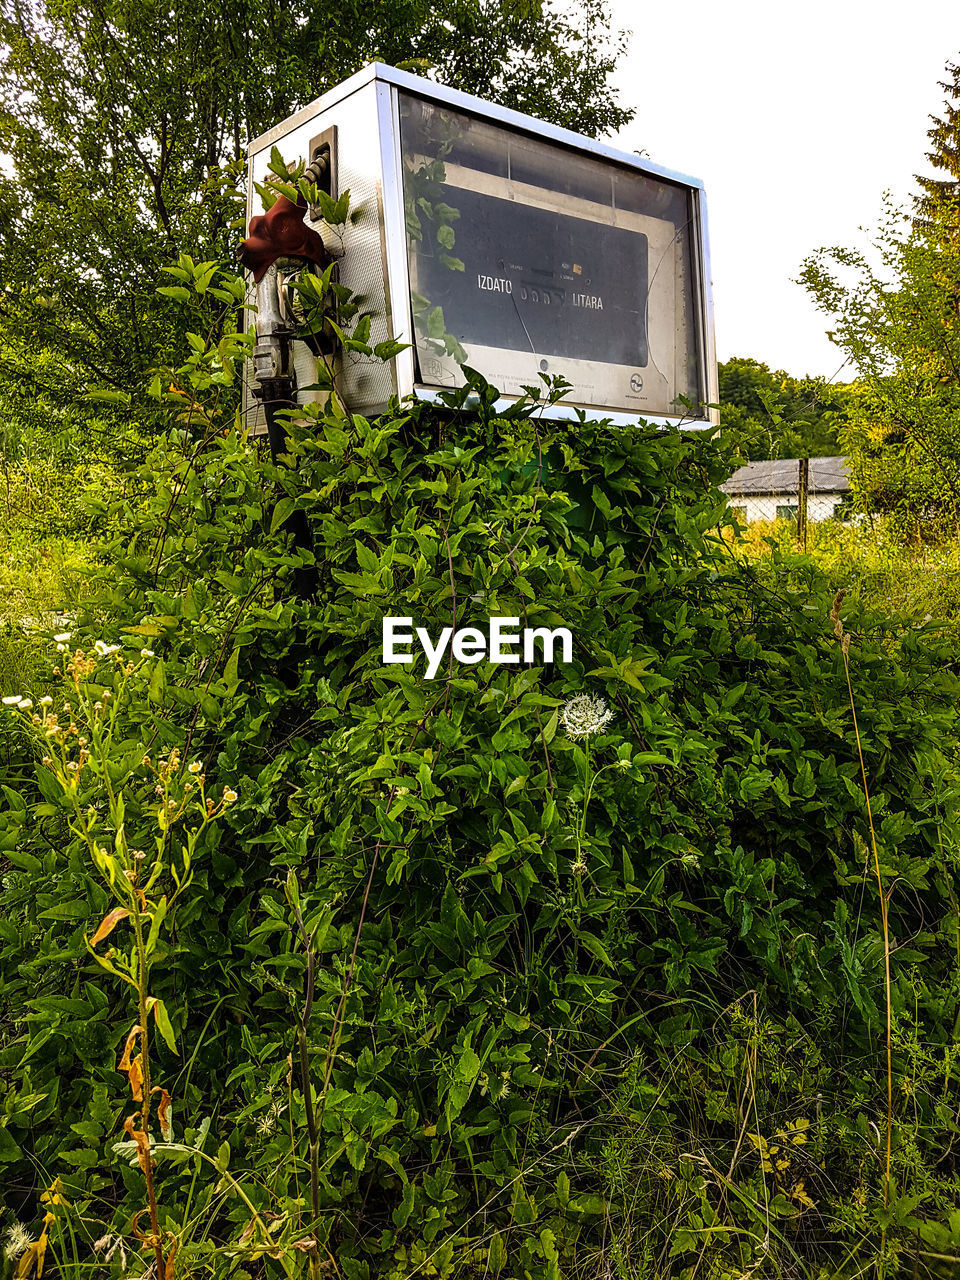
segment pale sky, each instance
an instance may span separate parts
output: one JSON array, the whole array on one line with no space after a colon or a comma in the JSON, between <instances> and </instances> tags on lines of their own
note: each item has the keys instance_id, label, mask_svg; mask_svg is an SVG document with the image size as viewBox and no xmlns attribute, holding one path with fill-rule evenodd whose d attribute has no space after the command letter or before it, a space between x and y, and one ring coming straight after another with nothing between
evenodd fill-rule
<instances>
[{"instance_id":1,"label":"pale sky","mask_svg":"<svg viewBox=\"0 0 960 1280\"><path fill-rule=\"evenodd\" d=\"M615 25L632 29L631 47L615 78L624 104L638 109L635 120L612 141L625 150L646 150L653 161L705 181L712 255L718 359L749 355L792 374L833 376L844 358L825 336L827 324L794 279L806 255L823 245L863 246L865 229L877 225L886 188L903 201L914 188L913 174L927 172L929 114L942 114L946 62L960 60L960 9L955 0L918 0L905 4L818 0L788 6L775 0L684 0L674 4L632 0L609 0ZM849 365L838 379L854 377Z\"/></svg>"}]
</instances>

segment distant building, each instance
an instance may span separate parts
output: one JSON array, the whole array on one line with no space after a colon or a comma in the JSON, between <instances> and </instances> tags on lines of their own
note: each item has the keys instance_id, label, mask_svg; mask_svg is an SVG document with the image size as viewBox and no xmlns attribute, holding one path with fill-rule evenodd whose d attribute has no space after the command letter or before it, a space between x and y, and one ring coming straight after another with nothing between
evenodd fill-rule
<instances>
[{"instance_id":1,"label":"distant building","mask_svg":"<svg viewBox=\"0 0 960 1280\"><path fill-rule=\"evenodd\" d=\"M799 459L780 459L750 463L735 472L721 488L728 495L732 509L744 523L797 517L799 504ZM851 486L847 472L847 458L838 456L809 458L807 517L809 522L821 521L832 517L845 518Z\"/></svg>"}]
</instances>

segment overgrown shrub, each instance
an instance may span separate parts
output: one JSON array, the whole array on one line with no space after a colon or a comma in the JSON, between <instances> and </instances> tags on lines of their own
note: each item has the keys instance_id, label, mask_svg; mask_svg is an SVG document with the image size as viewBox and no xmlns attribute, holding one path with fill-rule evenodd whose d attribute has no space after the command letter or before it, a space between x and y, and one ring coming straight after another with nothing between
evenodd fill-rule
<instances>
[{"instance_id":1,"label":"overgrown shrub","mask_svg":"<svg viewBox=\"0 0 960 1280\"><path fill-rule=\"evenodd\" d=\"M240 339L176 371L195 399L147 464L156 494L131 514L112 569L78 614L78 640L148 650L149 680L129 687L117 717L128 822L148 831L159 809L145 755L199 762L210 787L236 790L239 800L197 844L190 889L163 923L150 982L169 1012L177 1050L153 1046L173 1106L179 1151L154 1138L161 1225L173 1275L470 1275L551 1280L560 1275L859 1275L870 1261L891 1276L909 1255L949 1252L957 1005L955 682L935 638L915 634L890 653L886 617L844 609L853 694L889 915L895 1094L891 1179L885 1166L884 939L856 735L828 584L814 572L785 586L730 558L719 536L727 462L714 442L682 433L548 422L534 400L498 414L496 391L478 378L440 406L402 405L371 422L330 403L293 428L287 462L274 467L211 399L245 350ZM7 792L1 965L4 1194L19 1216L51 1214L51 1248L67 1275L92 1262L97 1237L124 1235L146 1197L132 1142L115 1152L130 1105L116 1064L131 1027L127 994L105 978L86 945L109 901L68 821L62 786L41 766L35 784ZM571 662L522 664L384 665L382 617L410 616L432 634L505 616L574 633ZM613 717L591 736L571 737L563 708L580 696L604 698ZM80 771L80 809L110 837L102 778ZM119 689L111 655L82 684L87 698ZM291 595L296 569L314 570L315 599ZM288 520L302 511L313 547L294 546ZM99 1273L120 1274L122 1255L101 1244ZM53 1208L37 1199L59 1177Z\"/></svg>"}]
</instances>

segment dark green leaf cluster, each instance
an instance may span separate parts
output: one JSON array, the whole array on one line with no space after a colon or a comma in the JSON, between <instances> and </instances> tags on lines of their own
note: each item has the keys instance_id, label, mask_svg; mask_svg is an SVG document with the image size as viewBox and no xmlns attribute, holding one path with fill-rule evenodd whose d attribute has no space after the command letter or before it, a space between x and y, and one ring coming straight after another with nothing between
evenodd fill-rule
<instances>
[{"instance_id":1,"label":"dark green leaf cluster","mask_svg":"<svg viewBox=\"0 0 960 1280\"><path fill-rule=\"evenodd\" d=\"M849 1248L863 1226L842 1216L852 1195L877 1203L881 1164L864 1169L863 1147L883 1112L883 956L856 742L829 594L816 576L759 574L730 560L720 536L729 461L711 440L678 432L547 421L533 399L497 414L498 392L474 375L441 406L399 405L375 421L318 406L295 425L281 466L235 429L163 438L148 466L152 483L86 616L96 633L157 652L153 678L128 727L155 754L175 744L240 798L195 858L192 893L177 904L154 976L185 1057L156 1052L176 1088L177 1123L231 1164L258 1210L297 1214L349 1279L461 1272L550 1280L607 1247L623 1275L642 1263L663 1276L693 1265L706 1232L736 1267L759 1259L758 1212L808 1259ZM9 862L0 915L2 1146L13 1205L29 1207L35 1168L67 1177L70 1193L120 1225L143 1199L139 1171L103 1153L120 1134L117 997L88 958L82 933L104 904L40 772L9 798L0 843ZM950 663L917 632L895 646L884 618L846 616L859 726L890 907L899 1077L920 1043L932 1061L922 1080L954 1081L956 898L956 683ZM505 616L574 634L570 663L447 664L429 681L422 665L383 664L383 616L410 616L432 634ZM321 924L307 1037L320 1103L320 1222L308 1220L304 1098L288 1064L308 977L285 886L293 868L306 932ZM208 1224L183 1256L199 1262L248 1223L249 1208L214 1183L199 1191L188 1160L160 1156L161 1200ZM913 1096L897 1172L937 1161L954 1120L933 1083ZM600 737L574 739L564 730L563 705L579 694L603 696L614 716ZM744 1157L743 1079L749 1061L759 1093L758 1141ZM707 1171L736 1168L737 1194L718 1204ZM304 563L315 569L316 598L300 601L289 590ZM803 1196L831 1205L829 1224L810 1231ZM294 545L289 517L301 511L313 541Z\"/></svg>"}]
</instances>

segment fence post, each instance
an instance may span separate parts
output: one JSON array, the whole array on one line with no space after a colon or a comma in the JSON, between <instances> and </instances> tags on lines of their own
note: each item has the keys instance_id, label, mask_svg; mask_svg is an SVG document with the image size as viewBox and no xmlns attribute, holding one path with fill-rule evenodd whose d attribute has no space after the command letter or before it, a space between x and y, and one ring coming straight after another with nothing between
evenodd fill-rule
<instances>
[{"instance_id":1,"label":"fence post","mask_svg":"<svg viewBox=\"0 0 960 1280\"><path fill-rule=\"evenodd\" d=\"M798 493L797 534L798 544L805 554L807 550L807 533L809 466L809 461L806 457L798 460Z\"/></svg>"}]
</instances>

